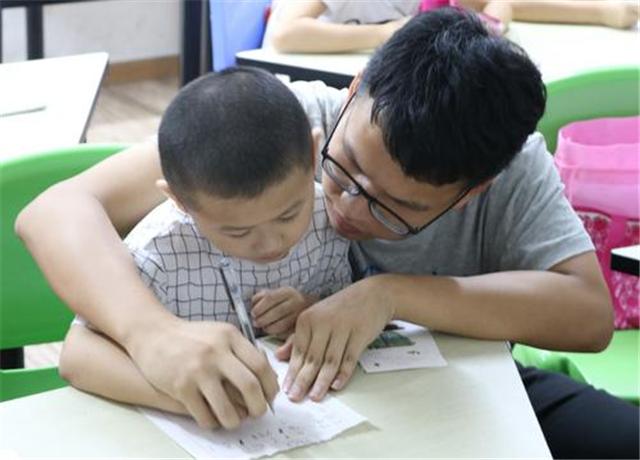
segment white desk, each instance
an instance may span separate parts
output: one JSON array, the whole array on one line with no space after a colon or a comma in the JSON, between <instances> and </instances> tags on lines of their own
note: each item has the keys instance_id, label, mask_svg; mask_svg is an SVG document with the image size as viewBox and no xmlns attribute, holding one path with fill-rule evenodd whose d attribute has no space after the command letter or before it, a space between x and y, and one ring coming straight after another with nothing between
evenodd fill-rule
<instances>
[{"instance_id":1,"label":"white desk","mask_svg":"<svg viewBox=\"0 0 640 460\"><path fill-rule=\"evenodd\" d=\"M333 458L374 457L421 457L550 458L550 454L510 354L502 342L480 341L435 333L436 341L448 363L448 367L379 374L364 374L359 369L345 391L338 394L341 400L368 418L370 423L358 426L329 442L290 451L282 454L282 458L317 457ZM7 402L0 404L0 453L12 452L22 457L42 456L51 457L189 457L185 452L134 409L85 394L70 388L65 388Z\"/></svg>"},{"instance_id":2,"label":"white desk","mask_svg":"<svg viewBox=\"0 0 640 460\"><path fill-rule=\"evenodd\" d=\"M551 81L591 69L624 65L639 65L640 33L636 30L619 30L595 26L540 24L513 22L510 27L507 37L519 44L528 52L531 58L540 68L545 82ZM293 80L307 80L320 79L332 86L342 87L347 85L356 73L364 68L370 56L367 52L348 54L280 54L268 48L239 52L236 56L238 64L253 65L265 68L275 73L283 73L291 76Z\"/></svg>"},{"instance_id":3,"label":"white desk","mask_svg":"<svg viewBox=\"0 0 640 460\"><path fill-rule=\"evenodd\" d=\"M640 245L635 245L626 247L616 248L611 251L611 268L617 271L638 276L640 275Z\"/></svg>"},{"instance_id":4,"label":"white desk","mask_svg":"<svg viewBox=\"0 0 640 460\"><path fill-rule=\"evenodd\" d=\"M105 71L108 59L108 53L93 53L81 55L0 64L0 160L31 152L74 145L84 140L85 132L92 113ZM2 115L22 110L34 110L27 113L6 116Z\"/></svg>"}]
</instances>

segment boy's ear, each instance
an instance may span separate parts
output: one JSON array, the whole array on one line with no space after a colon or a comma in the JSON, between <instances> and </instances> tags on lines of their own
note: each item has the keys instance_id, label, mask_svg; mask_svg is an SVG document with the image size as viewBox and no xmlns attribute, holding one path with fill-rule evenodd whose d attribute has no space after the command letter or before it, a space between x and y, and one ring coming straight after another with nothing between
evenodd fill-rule
<instances>
[{"instance_id":1,"label":"boy's ear","mask_svg":"<svg viewBox=\"0 0 640 460\"><path fill-rule=\"evenodd\" d=\"M172 191L165 179L158 179L156 182L156 186L169 200L173 201L176 206L183 212L187 212L185 207L176 196Z\"/></svg>"}]
</instances>

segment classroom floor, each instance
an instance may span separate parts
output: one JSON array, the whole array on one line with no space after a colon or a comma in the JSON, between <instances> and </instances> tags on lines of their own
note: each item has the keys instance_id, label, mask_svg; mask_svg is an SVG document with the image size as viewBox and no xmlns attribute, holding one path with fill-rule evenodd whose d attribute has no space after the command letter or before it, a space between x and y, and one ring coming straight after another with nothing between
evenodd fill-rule
<instances>
[{"instance_id":1,"label":"classroom floor","mask_svg":"<svg viewBox=\"0 0 640 460\"><path fill-rule=\"evenodd\" d=\"M143 80L128 83L108 84L102 87L87 133L87 142L96 143L136 143L144 140L156 134L162 113L178 90L178 79L173 77L159 79ZM25 347L25 367L39 367L57 365L61 347L61 342L41 345Z\"/></svg>"}]
</instances>

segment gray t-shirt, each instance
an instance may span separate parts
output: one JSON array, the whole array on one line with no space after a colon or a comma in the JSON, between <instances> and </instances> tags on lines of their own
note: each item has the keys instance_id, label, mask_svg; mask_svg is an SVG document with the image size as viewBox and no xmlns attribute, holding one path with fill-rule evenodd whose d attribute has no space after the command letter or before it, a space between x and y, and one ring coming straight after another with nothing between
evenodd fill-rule
<instances>
[{"instance_id":1,"label":"gray t-shirt","mask_svg":"<svg viewBox=\"0 0 640 460\"><path fill-rule=\"evenodd\" d=\"M400 241L370 240L351 244L351 257L356 278L384 272L457 276L468 276L507 270L545 270L571 257L593 250L593 245L582 224L563 195L563 187L541 134L533 133L508 168L497 176L488 190L476 197L461 210L452 210L423 232ZM313 127L321 129L325 133L330 129L346 97L346 91L330 88L320 82L296 82L289 85L301 102Z\"/></svg>"}]
</instances>

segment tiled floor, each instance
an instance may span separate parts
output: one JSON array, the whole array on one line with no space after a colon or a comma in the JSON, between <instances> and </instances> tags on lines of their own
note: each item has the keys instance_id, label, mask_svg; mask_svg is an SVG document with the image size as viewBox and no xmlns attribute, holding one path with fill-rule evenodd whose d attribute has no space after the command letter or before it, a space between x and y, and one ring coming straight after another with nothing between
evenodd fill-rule
<instances>
[{"instance_id":1,"label":"tiled floor","mask_svg":"<svg viewBox=\"0 0 640 460\"><path fill-rule=\"evenodd\" d=\"M155 134L163 111L178 90L178 82L177 77L153 80L146 80L130 83L123 83L104 86L100 92L94 113L87 132L87 142L100 143L134 143L139 142ZM52 365L57 365L61 347L58 343L25 347L25 367L40 367Z\"/></svg>"}]
</instances>

